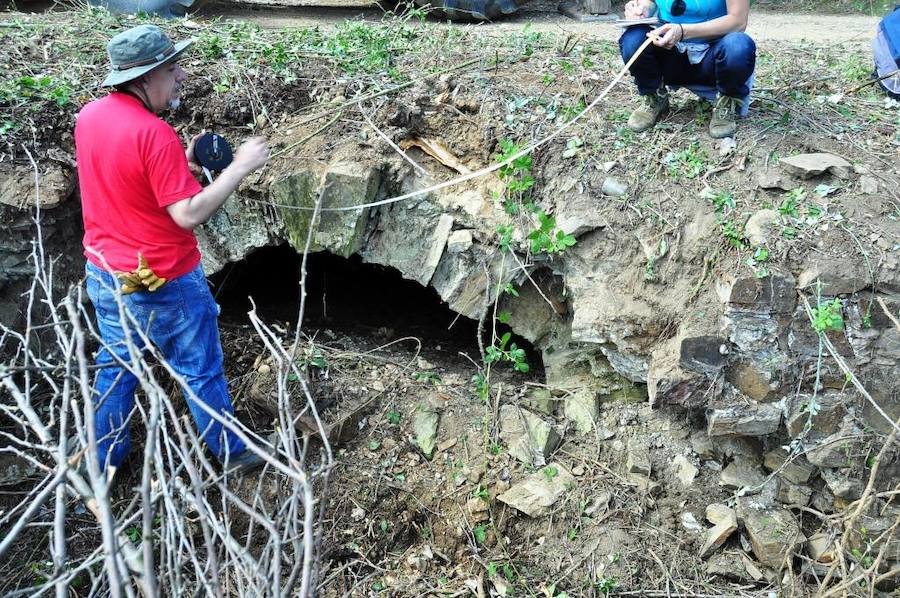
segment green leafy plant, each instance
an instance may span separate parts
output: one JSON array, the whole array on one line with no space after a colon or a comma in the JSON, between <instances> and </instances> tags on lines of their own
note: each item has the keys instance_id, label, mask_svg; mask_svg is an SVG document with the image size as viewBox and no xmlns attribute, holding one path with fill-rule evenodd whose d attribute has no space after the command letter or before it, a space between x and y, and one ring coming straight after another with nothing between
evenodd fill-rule
<instances>
[{"instance_id":1,"label":"green leafy plant","mask_svg":"<svg viewBox=\"0 0 900 598\"><path fill-rule=\"evenodd\" d=\"M552 466L547 466L542 469L542 472L548 481L551 481L559 475L559 471L557 467L550 465Z\"/></svg>"},{"instance_id":2,"label":"green leafy plant","mask_svg":"<svg viewBox=\"0 0 900 598\"><path fill-rule=\"evenodd\" d=\"M842 315L842 304L839 298L835 298L827 303L821 303L816 307L812 309L812 327L816 332L821 334L831 330L839 330L844 328L844 323Z\"/></svg>"},{"instance_id":3,"label":"green leafy plant","mask_svg":"<svg viewBox=\"0 0 900 598\"><path fill-rule=\"evenodd\" d=\"M386 418L389 423L393 425L398 425L401 420L401 415L397 410L392 410L387 413Z\"/></svg>"},{"instance_id":4,"label":"green leafy plant","mask_svg":"<svg viewBox=\"0 0 900 598\"><path fill-rule=\"evenodd\" d=\"M692 179L697 177L706 170L708 157L705 151L700 146L699 142L693 142L685 149L678 152L669 154L666 159L669 175L673 178L677 179L681 177Z\"/></svg>"},{"instance_id":5,"label":"green leafy plant","mask_svg":"<svg viewBox=\"0 0 900 598\"><path fill-rule=\"evenodd\" d=\"M478 524L473 529L473 535L477 543L480 545L484 544L487 538L488 525L484 524Z\"/></svg>"},{"instance_id":6,"label":"green leafy plant","mask_svg":"<svg viewBox=\"0 0 900 598\"><path fill-rule=\"evenodd\" d=\"M563 231L557 228L555 219L542 211L537 214L539 222L539 227L531 232L527 237L530 242L532 252L537 253L545 252L548 253L557 253L575 245L576 241L573 235L567 234Z\"/></svg>"},{"instance_id":7,"label":"green leafy plant","mask_svg":"<svg viewBox=\"0 0 900 598\"><path fill-rule=\"evenodd\" d=\"M519 348L516 343L510 343L511 336L511 332L506 332L493 344L485 348L485 363L508 362L512 364L514 369L522 373L526 373L531 369L526 360L526 355L524 349Z\"/></svg>"}]
</instances>

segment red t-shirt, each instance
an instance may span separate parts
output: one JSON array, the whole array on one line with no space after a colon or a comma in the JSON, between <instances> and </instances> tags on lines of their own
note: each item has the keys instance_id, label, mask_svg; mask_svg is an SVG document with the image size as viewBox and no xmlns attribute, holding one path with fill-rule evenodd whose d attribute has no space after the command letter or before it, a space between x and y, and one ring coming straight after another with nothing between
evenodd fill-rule
<instances>
[{"instance_id":1,"label":"red t-shirt","mask_svg":"<svg viewBox=\"0 0 900 598\"><path fill-rule=\"evenodd\" d=\"M75 129L76 156L85 231L83 243L87 259L102 268L104 263L88 249L99 252L114 271L131 271L137 267L139 251L157 276L172 279L193 270L199 263L200 255L194 233L177 225L166 210L167 206L196 195L202 188L190 171L182 144L173 128L147 109L139 99L124 93L113 92L107 96L89 103L78 114Z\"/></svg>"}]
</instances>

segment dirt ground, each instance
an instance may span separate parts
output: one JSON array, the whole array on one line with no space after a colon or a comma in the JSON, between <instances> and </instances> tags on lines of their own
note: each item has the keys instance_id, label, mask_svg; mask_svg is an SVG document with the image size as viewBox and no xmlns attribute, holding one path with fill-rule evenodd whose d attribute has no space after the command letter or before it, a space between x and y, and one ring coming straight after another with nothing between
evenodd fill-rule
<instances>
[{"instance_id":1,"label":"dirt ground","mask_svg":"<svg viewBox=\"0 0 900 598\"><path fill-rule=\"evenodd\" d=\"M748 548L736 534L711 561L699 558L707 505L735 498L717 482L725 457L699 458L696 444L704 413L679 409L655 409L630 397L603 402L596 434L579 435L570 429L552 460L574 476L574 484L546 517L528 518L494 500L514 481L537 471L516 461L499 441L497 421L501 403L525 402L546 391L539 362L526 377L498 367L490 401L482 401L473 380L479 355L475 337L447 345L396 316L364 326L339 326L325 318L308 323L310 381L330 422L354 414L348 435L340 442L325 518L320 590L322 596L804 596L816 591L813 577L766 569L758 578L746 564ZM448 148L476 168L491 163L498 138L538 139L584 107L621 67L612 25L574 23L547 11L538 1L513 19L492 25L386 24L391 40L411 47L370 72L357 67L365 56L333 54L322 60L302 49L302 58L279 59L292 33L312 25L344 36L343 21L357 11L240 10L221 5L176 26L202 37L187 65L197 75L185 88L185 104L174 116L182 134L210 125L237 140L252 130L268 134L277 152L313 138L273 162L260 188L303 161L344 154L377 160L392 151L374 140L357 114L347 112L328 125L306 117L371 89L388 89L399 79L416 84L373 101L372 119L394 138L425 132L443 135ZM873 177L880 193L865 195L857 183L828 178L824 189L804 184L793 233L772 241L772 265L797 264L813 251L834 256L857 255L860 237L886 251L897 245L899 125L897 106L871 87L841 99L833 96L865 82L870 68L867 46L877 20L870 17L753 12L749 31L760 44L756 100L731 152L705 134L710 108L683 90L676 94L674 111L653 131L639 137L622 127L634 98L627 79L589 116L574 145L562 139L536 153L537 202L559 212L573 188L596 194L610 168L634 192L596 206L595 217L633 245L638 232L670 233L701 212L715 231L720 226L707 189L731 193L741 219L765 207L784 205L786 190L758 185L758 179L780 155L828 150L851 158L860 173ZM43 156L71 157L70 127L76 106L98 92L88 87L73 90L69 103L26 97L42 104L24 117L19 96L6 95L3 118L29 124L4 132L4 160L22 163L20 145L30 138ZM263 430L270 422L263 406L271 385L245 321L231 319L222 324L227 366L238 411ZM0 51L0 61L20 66L48 51L47 73L66 71L65 54L104 37L84 21L67 24L47 18L46 29ZM661 260L653 271L660 295L680 280L706 280L710 263L702 259L686 268ZM436 452L428 459L417 446L411 422L422 408L441 413ZM735 248L724 235L714 246L713 276L747 270L747 247ZM642 486L625 474L628 450L647 453L656 483ZM429 68L460 64L473 57L487 60L499 53L501 66L466 69L444 77L424 78ZM687 454L698 464L698 475L690 485L676 482L673 461ZM0 592L38 579L6 564ZM78 60L85 80L104 71L98 48ZM645 255L623 257L622 266L645 283ZM40 540L16 557L18 567L40 561ZM853 223L854 237L817 219L822 214ZM763 450L755 440L730 444L730 453ZM452 174L423 154L411 153L441 177ZM819 519L803 512L801 522L807 532L818 530ZM362 12L363 22L381 28L379 12ZM126 501L130 485L123 482L115 499ZM260 35L243 23L249 20L265 29ZM248 51L250 40L269 51ZM99 535L86 522L83 536ZM85 37L74 42L69 26ZM366 310L362 302L344 313ZM447 328L442 314L434 328Z\"/></svg>"}]
</instances>

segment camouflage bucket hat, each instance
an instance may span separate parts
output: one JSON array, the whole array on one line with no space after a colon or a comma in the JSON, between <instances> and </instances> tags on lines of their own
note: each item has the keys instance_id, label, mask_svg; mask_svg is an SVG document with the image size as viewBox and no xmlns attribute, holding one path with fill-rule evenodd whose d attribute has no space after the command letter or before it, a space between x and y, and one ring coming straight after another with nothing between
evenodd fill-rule
<instances>
[{"instance_id":1,"label":"camouflage bucket hat","mask_svg":"<svg viewBox=\"0 0 900 598\"><path fill-rule=\"evenodd\" d=\"M173 44L163 31L159 27L152 25L140 25L118 34L111 39L107 46L107 50L111 66L110 73L102 83L101 87L111 87L130 81L176 57L192 44L194 40L186 40Z\"/></svg>"}]
</instances>

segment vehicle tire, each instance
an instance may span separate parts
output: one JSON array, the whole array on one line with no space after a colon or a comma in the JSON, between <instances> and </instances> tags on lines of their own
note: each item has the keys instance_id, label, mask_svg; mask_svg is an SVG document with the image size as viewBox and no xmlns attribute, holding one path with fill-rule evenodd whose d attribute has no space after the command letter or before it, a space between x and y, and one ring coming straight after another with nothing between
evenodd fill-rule
<instances>
[{"instance_id":1,"label":"vehicle tire","mask_svg":"<svg viewBox=\"0 0 900 598\"><path fill-rule=\"evenodd\" d=\"M432 9L429 15L440 18L448 18L454 20L471 20L480 21L497 19L514 13L530 0L414 0L415 4L423 8Z\"/></svg>"}]
</instances>

